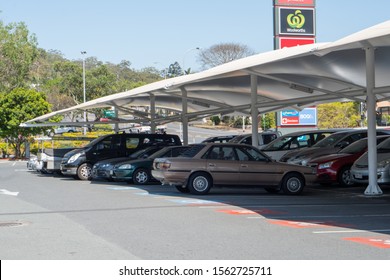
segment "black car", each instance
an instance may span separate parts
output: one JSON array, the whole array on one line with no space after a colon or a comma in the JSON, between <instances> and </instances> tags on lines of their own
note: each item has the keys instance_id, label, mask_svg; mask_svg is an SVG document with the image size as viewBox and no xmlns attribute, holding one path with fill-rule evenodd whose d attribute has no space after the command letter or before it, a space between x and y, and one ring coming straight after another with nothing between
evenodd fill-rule
<instances>
[{"instance_id":1,"label":"black car","mask_svg":"<svg viewBox=\"0 0 390 280\"><path fill-rule=\"evenodd\" d=\"M207 138L200 143L223 143L228 142L238 135L225 135L223 136L215 136Z\"/></svg>"},{"instance_id":2,"label":"black car","mask_svg":"<svg viewBox=\"0 0 390 280\"><path fill-rule=\"evenodd\" d=\"M92 177L92 168L95 163L102 160L120 157L126 157L139 150L152 146L165 145L181 145L181 141L179 135L165 134L132 134L123 133L119 134L112 134L99 137L91 142L83 148L73 150L65 154L61 162L61 172L65 175L71 175L77 179L86 180L90 180Z\"/></svg>"},{"instance_id":3,"label":"black car","mask_svg":"<svg viewBox=\"0 0 390 280\"><path fill-rule=\"evenodd\" d=\"M153 146L136 152L127 157L123 157L108 159L95 163L92 168L92 180L102 180L113 181L112 175L112 171L115 165L124 162L131 160L142 159L147 158L156 152L160 150L166 146Z\"/></svg>"},{"instance_id":4,"label":"black car","mask_svg":"<svg viewBox=\"0 0 390 280\"><path fill-rule=\"evenodd\" d=\"M170 147L166 147L154 153L150 157L130 160L115 164L115 165L112 171L112 178L129 182L133 182L134 184L141 185L147 184L152 181L158 181L153 177L151 175L151 171L153 167L153 163L154 159L159 158L169 158L181 156L183 153L191 148L191 146L174 146Z\"/></svg>"}]
</instances>

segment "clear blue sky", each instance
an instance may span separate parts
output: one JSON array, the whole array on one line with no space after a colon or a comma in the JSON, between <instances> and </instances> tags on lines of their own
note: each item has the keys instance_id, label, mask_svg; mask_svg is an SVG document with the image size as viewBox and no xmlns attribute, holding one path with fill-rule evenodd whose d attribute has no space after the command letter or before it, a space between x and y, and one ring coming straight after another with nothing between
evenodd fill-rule
<instances>
[{"instance_id":1,"label":"clear blue sky","mask_svg":"<svg viewBox=\"0 0 390 280\"><path fill-rule=\"evenodd\" d=\"M138 69L151 66L161 69L176 61L195 70L199 69L196 59L196 47L207 48L215 44L232 42L246 45L258 53L273 50L273 0L144 0L140 1L132 0L65 0L61 1L55 0L2 0L0 4L0 19L6 24L12 22L25 22L31 32L37 36L39 47L48 50L58 50L68 59L81 59L80 51L86 51L88 57L93 56L104 62L118 63L122 60L130 60L133 68ZM329 42L390 19L390 0L316 0L316 18L317 42Z\"/></svg>"}]
</instances>

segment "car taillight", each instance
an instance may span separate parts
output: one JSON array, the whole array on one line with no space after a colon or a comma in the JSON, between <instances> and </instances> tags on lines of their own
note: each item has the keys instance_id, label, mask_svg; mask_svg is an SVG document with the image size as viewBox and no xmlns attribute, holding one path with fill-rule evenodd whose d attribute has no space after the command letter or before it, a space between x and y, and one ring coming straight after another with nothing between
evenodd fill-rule
<instances>
[{"instance_id":1,"label":"car taillight","mask_svg":"<svg viewBox=\"0 0 390 280\"><path fill-rule=\"evenodd\" d=\"M166 170L170 168L171 164L170 162L160 162L157 164L157 168L160 169L164 169Z\"/></svg>"}]
</instances>

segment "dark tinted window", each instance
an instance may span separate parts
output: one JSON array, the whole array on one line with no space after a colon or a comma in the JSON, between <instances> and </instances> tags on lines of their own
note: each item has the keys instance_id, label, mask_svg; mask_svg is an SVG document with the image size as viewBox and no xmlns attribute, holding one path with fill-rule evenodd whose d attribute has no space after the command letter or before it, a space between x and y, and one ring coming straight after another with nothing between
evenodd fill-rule
<instances>
[{"instance_id":1,"label":"dark tinted window","mask_svg":"<svg viewBox=\"0 0 390 280\"><path fill-rule=\"evenodd\" d=\"M185 157L189 157L191 158L193 157L201 151L199 150L202 150L205 146L206 145L199 144L197 145L190 146L192 147L186 151L182 154L181 155L181 156Z\"/></svg>"},{"instance_id":2,"label":"dark tinted window","mask_svg":"<svg viewBox=\"0 0 390 280\"><path fill-rule=\"evenodd\" d=\"M236 160L236 155L235 155L233 147L229 146L214 146L216 147L212 147L208 152L205 157L208 159L227 160Z\"/></svg>"},{"instance_id":3,"label":"dark tinted window","mask_svg":"<svg viewBox=\"0 0 390 280\"><path fill-rule=\"evenodd\" d=\"M262 135L263 139L263 143L266 144L267 144L276 139L277 137L277 135L275 134L266 134Z\"/></svg>"},{"instance_id":4,"label":"dark tinted window","mask_svg":"<svg viewBox=\"0 0 390 280\"><path fill-rule=\"evenodd\" d=\"M117 149L119 146L120 148L120 139L119 135L113 135L104 138L99 142L98 142L96 146L96 150L106 150Z\"/></svg>"}]
</instances>

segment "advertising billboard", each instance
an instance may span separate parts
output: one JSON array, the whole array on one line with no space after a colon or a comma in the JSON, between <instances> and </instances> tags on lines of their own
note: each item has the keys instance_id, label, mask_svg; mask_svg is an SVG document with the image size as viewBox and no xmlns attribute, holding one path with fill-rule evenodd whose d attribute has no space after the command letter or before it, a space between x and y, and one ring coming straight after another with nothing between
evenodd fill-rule
<instances>
[{"instance_id":1,"label":"advertising billboard","mask_svg":"<svg viewBox=\"0 0 390 280\"><path fill-rule=\"evenodd\" d=\"M279 40L277 46L276 46L278 49L281 48L298 46L303 45L316 43L314 38L307 38L289 37L278 37Z\"/></svg>"},{"instance_id":2,"label":"advertising billboard","mask_svg":"<svg viewBox=\"0 0 390 280\"><path fill-rule=\"evenodd\" d=\"M314 8L291 8L279 7L278 9L279 27L278 34L283 35L288 35L311 36L315 36L315 15Z\"/></svg>"},{"instance_id":3,"label":"advertising billboard","mask_svg":"<svg viewBox=\"0 0 390 280\"><path fill-rule=\"evenodd\" d=\"M316 126L317 124L317 109L315 108L306 108L301 111L293 110L285 110L280 112L281 114L281 126Z\"/></svg>"}]
</instances>

